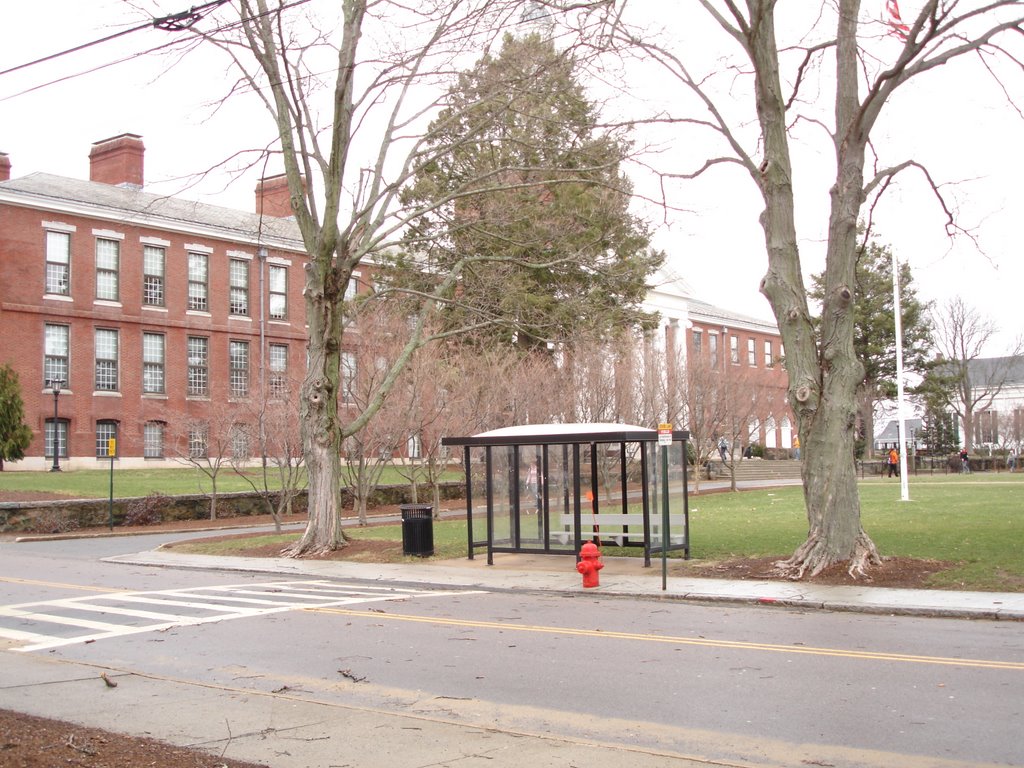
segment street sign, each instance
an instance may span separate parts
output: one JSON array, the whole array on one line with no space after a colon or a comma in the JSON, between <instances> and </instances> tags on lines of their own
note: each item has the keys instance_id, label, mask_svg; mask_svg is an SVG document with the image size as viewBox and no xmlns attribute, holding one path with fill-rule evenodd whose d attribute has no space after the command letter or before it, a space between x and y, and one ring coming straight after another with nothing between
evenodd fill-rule
<instances>
[{"instance_id":1,"label":"street sign","mask_svg":"<svg viewBox=\"0 0 1024 768\"><path fill-rule=\"evenodd\" d=\"M658 427L658 446L672 446L672 423L660 423Z\"/></svg>"}]
</instances>

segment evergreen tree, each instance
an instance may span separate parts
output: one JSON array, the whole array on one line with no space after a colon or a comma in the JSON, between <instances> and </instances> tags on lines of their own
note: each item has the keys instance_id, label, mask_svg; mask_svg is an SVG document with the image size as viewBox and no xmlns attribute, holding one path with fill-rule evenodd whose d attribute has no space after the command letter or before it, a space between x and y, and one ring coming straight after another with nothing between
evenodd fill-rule
<instances>
[{"instance_id":1,"label":"evergreen tree","mask_svg":"<svg viewBox=\"0 0 1024 768\"><path fill-rule=\"evenodd\" d=\"M24 408L18 376L7 363L0 367L0 471L4 470L4 462L19 460L23 458L32 438L32 431L25 421Z\"/></svg>"},{"instance_id":2,"label":"evergreen tree","mask_svg":"<svg viewBox=\"0 0 1024 768\"><path fill-rule=\"evenodd\" d=\"M454 147L423 167L405 193L404 203L428 206L432 200L447 200L417 219L406 237L406 268L393 273L411 281L449 272L450 266L467 254L479 254L481 263L469 266L452 294L446 322L454 328L471 324L473 316L503 320L486 336L475 336L484 343L514 342L525 351L580 335L599 338L646 319L638 307L646 293L646 279L660 264L664 256L650 251L647 226L628 212L632 187L619 168L628 150L627 142L597 130L598 115L576 77L576 62L537 33L518 38L507 35L497 56L484 55L471 71L463 72L448 95L447 107L429 129L428 143Z\"/></svg>"}]
</instances>

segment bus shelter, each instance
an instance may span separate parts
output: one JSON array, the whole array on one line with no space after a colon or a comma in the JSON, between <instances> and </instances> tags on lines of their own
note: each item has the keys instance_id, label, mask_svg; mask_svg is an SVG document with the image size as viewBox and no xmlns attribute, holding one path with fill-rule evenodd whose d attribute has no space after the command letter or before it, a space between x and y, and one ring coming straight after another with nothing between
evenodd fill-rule
<instances>
[{"instance_id":1,"label":"bus shelter","mask_svg":"<svg viewBox=\"0 0 1024 768\"><path fill-rule=\"evenodd\" d=\"M690 552L688 494L686 466L688 431L673 431L671 445L666 447L668 472L663 467L658 430L624 424L595 423L589 424L547 424L507 427L468 437L446 437L442 444L462 447L465 472L468 557L473 560L477 551L485 548L489 566L495 553L578 555L584 540L609 547L643 547L644 565L650 567L651 555L681 550L688 560ZM669 528L663 528L663 505L667 493Z\"/></svg>"}]
</instances>

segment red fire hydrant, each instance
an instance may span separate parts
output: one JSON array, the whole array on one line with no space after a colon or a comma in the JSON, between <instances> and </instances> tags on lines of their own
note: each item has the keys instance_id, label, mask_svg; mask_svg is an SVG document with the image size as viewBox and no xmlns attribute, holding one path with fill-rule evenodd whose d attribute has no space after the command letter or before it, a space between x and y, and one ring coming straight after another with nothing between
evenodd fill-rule
<instances>
[{"instance_id":1,"label":"red fire hydrant","mask_svg":"<svg viewBox=\"0 0 1024 768\"><path fill-rule=\"evenodd\" d=\"M597 546L592 542L583 543L580 553L580 559L576 567L578 572L583 575L583 588L599 587L599 570L604 567L600 559L601 553Z\"/></svg>"}]
</instances>

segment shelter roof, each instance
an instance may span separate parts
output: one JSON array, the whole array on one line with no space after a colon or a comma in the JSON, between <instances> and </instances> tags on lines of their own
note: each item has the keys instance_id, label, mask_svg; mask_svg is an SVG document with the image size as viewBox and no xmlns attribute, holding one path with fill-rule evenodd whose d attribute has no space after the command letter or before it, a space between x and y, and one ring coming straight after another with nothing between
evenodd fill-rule
<instances>
[{"instance_id":1,"label":"shelter roof","mask_svg":"<svg viewBox=\"0 0 1024 768\"><path fill-rule=\"evenodd\" d=\"M633 425L614 423L548 423L546 424L520 425L501 428L468 437L445 437L442 442L446 445L484 446L489 445L529 445L552 444L628 442L652 442L658 439L658 430ZM673 431L674 440L688 439L689 435L687 431Z\"/></svg>"}]
</instances>

